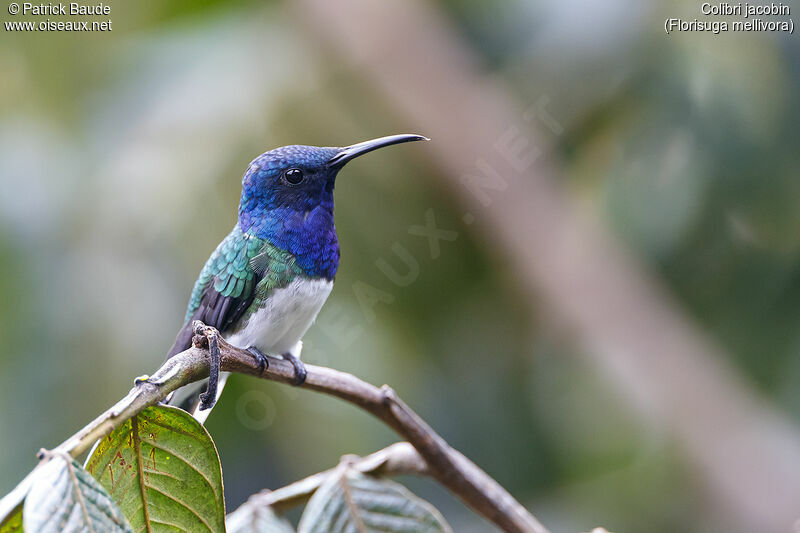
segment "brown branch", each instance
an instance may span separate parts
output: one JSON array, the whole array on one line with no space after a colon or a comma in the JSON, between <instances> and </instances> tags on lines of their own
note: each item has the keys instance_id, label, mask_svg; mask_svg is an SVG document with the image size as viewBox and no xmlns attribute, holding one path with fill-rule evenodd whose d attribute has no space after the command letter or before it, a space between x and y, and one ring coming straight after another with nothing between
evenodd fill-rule
<instances>
[{"instance_id":1,"label":"brown branch","mask_svg":"<svg viewBox=\"0 0 800 533\"><path fill-rule=\"evenodd\" d=\"M507 532L526 532L543 533L547 531L536 519L499 484L463 455L448 445L434 430L403 402L391 388L385 385L380 388L365 382L350 374L323 367L306 365L308 372L303 388L335 396L358 406L380 419L413 445L427 464L433 477L470 507ZM259 376L259 369L251 355L220 339L221 361L222 369ZM270 358L269 370L261 376L267 379L289 383L293 382L294 370L291 364L280 359Z\"/></svg>"},{"instance_id":2,"label":"brown branch","mask_svg":"<svg viewBox=\"0 0 800 533\"><path fill-rule=\"evenodd\" d=\"M412 445L426 464L430 475L470 507L505 531L511 533L549 533L538 521L498 483L458 451L452 448L387 386L379 388L363 381L350 374L319 366L305 365L308 373L305 383L300 387L334 396L354 404L374 415L392 428ZM288 384L294 382L294 369L289 362L276 358L269 357L269 368L262 373L251 354L224 341L215 329L196 321L194 325L196 334L191 348L172 357L151 376L137 379L135 386L127 396L54 450L76 457L88 450L95 441L107 435L146 407L158 403L174 390L189 383L209 376L208 337L218 337L221 370L246 374ZM22 502L34 476L32 472L7 496L0 501L0 525Z\"/></svg>"}]
</instances>

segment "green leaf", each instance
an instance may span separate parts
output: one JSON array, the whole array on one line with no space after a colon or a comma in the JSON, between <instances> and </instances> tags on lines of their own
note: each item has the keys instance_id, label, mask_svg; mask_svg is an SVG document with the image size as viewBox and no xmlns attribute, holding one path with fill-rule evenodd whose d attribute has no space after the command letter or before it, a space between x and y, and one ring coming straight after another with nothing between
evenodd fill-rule
<instances>
[{"instance_id":1,"label":"green leaf","mask_svg":"<svg viewBox=\"0 0 800 533\"><path fill-rule=\"evenodd\" d=\"M120 510L102 486L73 459L65 455L58 454L53 456L42 468L38 469L32 486L25 499L23 521L24 529L30 532L132 532L131 527Z\"/></svg>"},{"instance_id":2,"label":"green leaf","mask_svg":"<svg viewBox=\"0 0 800 533\"><path fill-rule=\"evenodd\" d=\"M252 499L237 509L227 517L226 521L227 533L294 533L295 530L287 520L277 515L269 505L258 503L257 499Z\"/></svg>"},{"instance_id":3,"label":"green leaf","mask_svg":"<svg viewBox=\"0 0 800 533\"><path fill-rule=\"evenodd\" d=\"M155 406L147 408L98 443L87 463L87 470L98 479L119 505L136 531L179 530L195 532L224 532L225 512L221 466L215 445L204 427L185 411L173 407Z\"/></svg>"},{"instance_id":4,"label":"green leaf","mask_svg":"<svg viewBox=\"0 0 800 533\"><path fill-rule=\"evenodd\" d=\"M22 505L21 505L0 524L0 533L20 533L23 531L22 516Z\"/></svg>"},{"instance_id":5,"label":"green leaf","mask_svg":"<svg viewBox=\"0 0 800 533\"><path fill-rule=\"evenodd\" d=\"M452 533L451 529L439 512L427 502L417 497L401 485L392 481L367 476L347 467L340 467L324 482L311 498L298 526L298 533L366 533L376 531L398 533L404 532L411 533Z\"/></svg>"}]
</instances>

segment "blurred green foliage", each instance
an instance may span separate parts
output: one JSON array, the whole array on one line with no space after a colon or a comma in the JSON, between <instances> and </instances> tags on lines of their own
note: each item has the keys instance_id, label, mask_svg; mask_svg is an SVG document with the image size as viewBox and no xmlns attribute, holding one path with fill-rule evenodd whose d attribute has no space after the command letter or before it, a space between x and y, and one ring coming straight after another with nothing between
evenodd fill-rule
<instances>
[{"instance_id":1,"label":"blurred green foliage","mask_svg":"<svg viewBox=\"0 0 800 533\"><path fill-rule=\"evenodd\" d=\"M0 252L0 434L0 492L6 492L32 467L39 447L55 445L124 394L136 376L159 366L181 322L192 282L209 253L234 223L241 175L251 158L271 147L292 143L342 145L398 131L397 119L357 72L341 67L280 3L153 1L113 4L111 34L0 34ZM728 349L738 367L787 414L800 419L800 199L798 143L800 56L796 38L775 34L664 36L663 17L694 13L691 3L511 1L448 0L440 4L491 74L504 79L524 103L548 97L548 110L564 131L548 135L568 187L580 203L609 222L634 252L660 276L692 316ZM504 484L554 530L588 530L600 524L612 531L732 531L705 498L699 479L659 424L644 425L554 323L546 308L532 309L519 299L516 280L494 250L474 238L435 175L439 170L411 147L386 151L348 166L340 178L335 199L343 260L332 296L306 340L304 359L355 373L374 383L388 382L447 439ZM314 395L235 375L207 425L222 457L229 510L262 487L274 487L336 464L343 453L369 453L395 439L388 429L351 407ZM412 489L441 509L456 531L485 531L490 528L432 483L411 481ZM419 279L404 289L394 286L375 265L380 257L402 269L392 244L404 245L420 263ZM432 260L425 240L408 233L433 207L438 226L460 233ZM376 305L373 319L361 309L351 287L360 281L391 295L392 303Z\"/></svg>"}]
</instances>

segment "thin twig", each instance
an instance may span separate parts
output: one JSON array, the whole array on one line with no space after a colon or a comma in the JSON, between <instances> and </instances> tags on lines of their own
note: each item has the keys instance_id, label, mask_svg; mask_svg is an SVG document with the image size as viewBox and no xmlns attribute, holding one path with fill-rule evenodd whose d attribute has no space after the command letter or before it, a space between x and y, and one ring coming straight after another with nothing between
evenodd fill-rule
<instances>
[{"instance_id":1,"label":"thin twig","mask_svg":"<svg viewBox=\"0 0 800 533\"><path fill-rule=\"evenodd\" d=\"M308 373L305 383L299 387L334 396L359 406L387 424L412 445L427 464L429 474L475 511L508 533L547 533L547 529L543 526L497 482L459 452L451 447L386 385L380 388L365 382L350 374L319 366L305 365ZM54 450L76 457L88 450L95 441L107 435L146 407L158 403L174 389L209 376L208 338L218 339L220 355L220 368L225 371L242 373L287 384L294 383L294 369L290 362L270 356L268 369L263 372L249 353L224 341L215 329L196 321L193 325L196 334L191 348L172 357L151 376L140 378L127 396ZM0 501L0 524L22 503L31 483L33 471L7 496Z\"/></svg>"},{"instance_id":2,"label":"thin twig","mask_svg":"<svg viewBox=\"0 0 800 533\"><path fill-rule=\"evenodd\" d=\"M365 457L353 457L349 463L350 468L363 473L375 476L386 477L405 475L429 475L427 464L412 445L406 442L398 442ZM246 506L268 506L280 513L299 505L304 504L336 469L333 468L307 477L275 490L266 489L251 496L240 508Z\"/></svg>"}]
</instances>

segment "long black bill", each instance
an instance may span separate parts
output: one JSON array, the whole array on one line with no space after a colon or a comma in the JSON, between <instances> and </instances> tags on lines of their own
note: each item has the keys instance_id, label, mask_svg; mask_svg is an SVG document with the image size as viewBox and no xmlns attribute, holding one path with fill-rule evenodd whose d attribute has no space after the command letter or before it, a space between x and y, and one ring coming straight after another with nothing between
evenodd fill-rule
<instances>
[{"instance_id":1,"label":"long black bill","mask_svg":"<svg viewBox=\"0 0 800 533\"><path fill-rule=\"evenodd\" d=\"M357 157L377 149L388 146L407 142L418 141L426 141L431 140L426 137L414 134L401 134L383 137L355 144L347 147L341 148L337 154L331 158L328 164L335 167L339 167L351 160Z\"/></svg>"}]
</instances>

